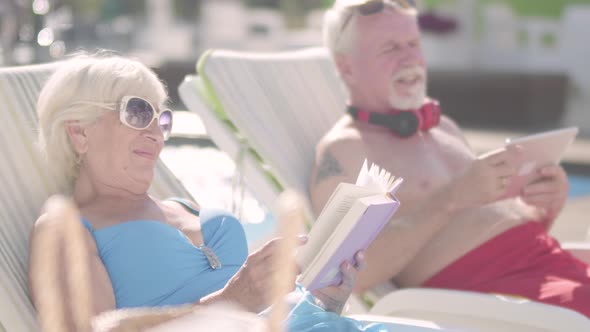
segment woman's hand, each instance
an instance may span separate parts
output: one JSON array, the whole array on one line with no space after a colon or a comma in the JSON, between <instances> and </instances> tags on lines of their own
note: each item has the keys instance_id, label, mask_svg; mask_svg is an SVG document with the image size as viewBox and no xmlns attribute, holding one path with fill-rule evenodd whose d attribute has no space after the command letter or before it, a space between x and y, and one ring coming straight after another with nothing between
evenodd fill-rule
<instances>
[{"instance_id":1,"label":"woman's hand","mask_svg":"<svg viewBox=\"0 0 590 332\"><path fill-rule=\"evenodd\" d=\"M342 311L346 302L351 294L355 284L358 272L362 271L366 265L364 251L359 251L355 256L356 266L353 267L349 262L345 261L340 266L340 270L342 274L342 282L338 285L315 290L311 292L319 303L318 305L322 306L325 310L340 314Z\"/></svg>"},{"instance_id":2,"label":"woman's hand","mask_svg":"<svg viewBox=\"0 0 590 332\"><path fill-rule=\"evenodd\" d=\"M264 245L263 247L249 255L245 263L240 269L228 282L220 294L224 300L237 303L247 310L254 312L258 312L270 305L272 288L273 275L279 271L280 267L271 263L276 260L281 242L285 240L281 238L275 238ZM293 261L293 273L289 275L289 284L292 285L291 292L295 287L295 280L298 273L295 263ZM300 245L306 242L307 237L300 237ZM289 262L288 256L284 261Z\"/></svg>"}]
</instances>

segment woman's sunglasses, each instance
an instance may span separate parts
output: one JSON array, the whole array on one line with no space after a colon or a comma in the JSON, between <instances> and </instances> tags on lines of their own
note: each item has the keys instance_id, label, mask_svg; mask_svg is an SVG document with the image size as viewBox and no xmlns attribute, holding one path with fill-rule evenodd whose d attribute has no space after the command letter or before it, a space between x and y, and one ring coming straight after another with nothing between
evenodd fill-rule
<instances>
[{"instance_id":1,"label":"woman's sunglasses","mask_svg":"<svg viewBox=\"0 0 590 332\"><path fill-rule=\"evenodd\" d=\"M347 17L341 27L340 32L342 33L350 22L353 16L355 9L361 16L367 16L377 14L383 11L385 7L385 2L391 2L395 3L404 9L415 9L416 7L414 0L367 0L350 6L349 7L353 9Z\"/></svg>"},{"instance_id":2,"label":"woman's sunglasses","mask_svg":"<svg viewBox=\"0 0 590 332\"><path fill-rule=\"evenodd\" d=\"M156 110L150 102L140 97L132 96L124 96L119 104L119 108L118 109L114 106L115 104L92 102L75 102L90 105L94 105L116 111L118 110L120 115L120 121L125 125L132 129L141 130L148 128L152 123L156 119L165 141L169 138L172 127L172 111L169 109L164 109L158 112Z\"/></svg>"}]
</instances>

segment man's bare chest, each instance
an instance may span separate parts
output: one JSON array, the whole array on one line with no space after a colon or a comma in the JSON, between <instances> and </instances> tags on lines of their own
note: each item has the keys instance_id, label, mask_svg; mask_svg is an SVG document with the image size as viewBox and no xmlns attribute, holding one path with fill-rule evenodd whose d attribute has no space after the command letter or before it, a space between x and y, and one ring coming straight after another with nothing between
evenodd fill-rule
<instances>
[{"instance_id":1,"label":"man's bare chest","mask_svg":"<svg viewBox=\"0 0 590 332\"><path fill-rule=\"evenodd\" d=\"M428 194L444 185L463 172L471 163L475 157L469 148L462 140L443 133L435 133L419 137L415 137L405 140L401 140L393 137L389 142L381 140L372 143L370 159L394 174L404 178L404 185L399 193L401 198L412 200Z\"/></svg>"}]
</instances>

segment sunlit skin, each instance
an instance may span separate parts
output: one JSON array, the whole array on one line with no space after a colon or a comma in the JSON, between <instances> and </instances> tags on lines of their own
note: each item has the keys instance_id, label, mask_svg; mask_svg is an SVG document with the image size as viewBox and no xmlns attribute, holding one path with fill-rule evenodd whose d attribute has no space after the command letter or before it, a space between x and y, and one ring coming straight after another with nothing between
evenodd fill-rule
<instances>
[{"instance_id":1,"label":"sunlit skin","mask_svg":"<svg viewBox=\"0 0 590 332\"><path fill-rule=\"evenodd\" d=\"M393 278L401 286L408 287L420 285L450 263L497 235L517 225L533 220L542 222L549 228L566 201L568 187L567 179L561 166L550 166L539 172L536 182L524 188L520 198L498 201L504 193L506 179L513 175L520 155L520 149L501 150L485 156L476 156L467 143L457 125L444 115L439 126L406 139L398 139L386 128L355 121L345 115L322 139L316 148L316 160L310 183L310 190L314 211L318 214L339 182L353 183L365 158L383 167L395 175L406 179L397 195L402 205L392 220L366 252L367 268L359 277L356 290L360 291ZM357 18L358 39L350 54L335 54L335 62L349 90L349 104L373 112L386 112L392 108L392 98L412 97L411 91L420 91L419 86L426 83L426 76L408 75L401 81L392 79L402 70L412 67L426 68L416 17L387 8L379 14Z\"/></svg>"},{"instance_id":2,"label":"sunlit skin","mask_svg":"<svg viewBox=\"0 0 590 332\"><path fill-rule=\"evenodd\" d=\"M86 150L81 161L86 166L81 168L80 182L87 177L92 178L92 182L105 187L98 190L109 190L134 193L144 193L149 186L153 177L155 163L164 145L163 136L155 120L146 130L134 130L120 123L118 112L108 112L94 124L87 128L82 130L86 137L80 137L81 147Z\"/></svg>"}]
</instances>

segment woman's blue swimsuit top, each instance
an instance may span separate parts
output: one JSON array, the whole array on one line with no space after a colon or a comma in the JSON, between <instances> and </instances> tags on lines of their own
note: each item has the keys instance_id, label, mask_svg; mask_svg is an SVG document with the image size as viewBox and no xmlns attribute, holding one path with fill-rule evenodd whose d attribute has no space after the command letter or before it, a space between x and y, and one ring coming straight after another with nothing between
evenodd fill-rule
<instances>
[{"instance_id":1,"label":"woman's blue swimsuit top","mask_svg":"<svg viewBox=\"0 0 590 332\"><path fill-rule=\"evenodd\" d=\"M117 308L174 305L192 303L209 294L224 287L227 282L239 269L246 260L248 251L245 233L239 221L228 213L218 210L205 209L199 212L181 200L177 200L199 217L205 246L197 247L178 229L163 222L151 220L139 220L129 221L100 229L94 230L88 221L81 219L95 240L99 255L109 275L114 292Z\"/></svg>"}]
</instances>

